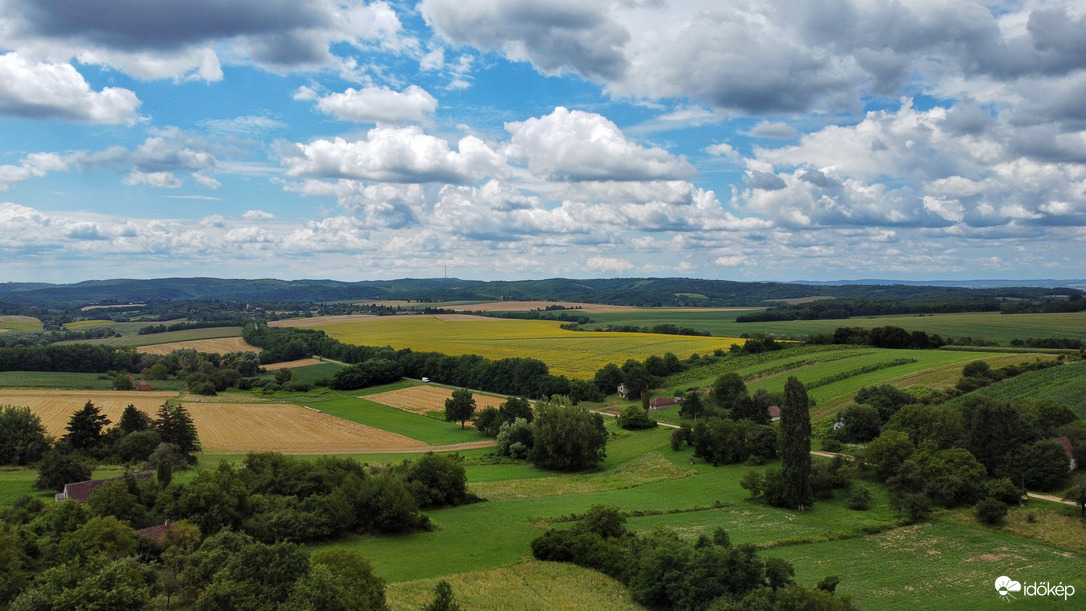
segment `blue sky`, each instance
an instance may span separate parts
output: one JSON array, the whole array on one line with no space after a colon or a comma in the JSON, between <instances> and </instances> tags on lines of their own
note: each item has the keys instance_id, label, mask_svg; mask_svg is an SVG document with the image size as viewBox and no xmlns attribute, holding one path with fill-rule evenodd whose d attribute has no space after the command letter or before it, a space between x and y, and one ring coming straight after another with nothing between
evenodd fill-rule
<instances>
[{"instance_id":1,"label":"blue sky","mask_svg":"<svg viewBox=\"0 0 1086 611\"><path fill-rule=\"evenodd\" d=\"M367 279L449 276L477 279L637 276L683 276L740 280L1083 278L1086 270L1086 2L996 2L819 0L797 4L781 0L436 0L372 2L335 0L0 0L0 281L67 282L101 278L187 276Z\"/></svg>"}]
</instances>

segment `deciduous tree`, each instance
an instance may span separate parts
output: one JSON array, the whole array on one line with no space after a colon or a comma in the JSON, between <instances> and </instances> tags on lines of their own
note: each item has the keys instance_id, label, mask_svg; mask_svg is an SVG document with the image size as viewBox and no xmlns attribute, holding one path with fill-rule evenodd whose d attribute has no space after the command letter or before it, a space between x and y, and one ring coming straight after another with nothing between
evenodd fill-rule
<instances>
[{"instance_id":1,"label":"deciduous tree","mask_svg":"<svg viewBox=\"0 0 1086 611\"><path fill-rule=\"evenodd\" d=\"M40 460L50 449L52 441L39 417L31 412L28 407L17 407L8 405L0 407L0 464L22 466Z\"/></svg>"},{"instance_id":2,"label":"deciduous tree","mask_svg":"<svg viewBox=\"0 0 1086 611\"><path fill-rule=\"evenodd\" d=\"M549 400L537 402L537 416L531 425L535 444L529 456L533 463L543 468L570 471L582 470L598 464L605 456L607 434L602 416L571 404L567 398L553 395Z\"/></svg>"},{"instance_id":3,"label":"deciduous tree","mask_svg":"<svg viewBox=\"0 0 1086 611\"><path fill-rule=\"evenodd\" d=\"M470 390L463 388L453 390L451 398L445 400L445 420L449 422L460 421L463 429L467 420L471 419L475 411L476 403Z\"/></svg>"}]
</instances>

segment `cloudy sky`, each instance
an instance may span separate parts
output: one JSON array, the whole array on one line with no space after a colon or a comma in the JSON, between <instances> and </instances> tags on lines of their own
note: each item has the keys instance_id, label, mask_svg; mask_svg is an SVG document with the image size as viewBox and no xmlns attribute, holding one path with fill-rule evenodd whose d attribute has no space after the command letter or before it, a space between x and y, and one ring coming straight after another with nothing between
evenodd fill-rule
<instances>
[{"instance_id":1,"label":"cloudy sky","mask_svg":"<svg viewBox=\"0 0 1086 611\"><path fill-rule=\"evenodd\" d=\"M99 278L185 276L371 279L449 276L477 279L639 276L684 276L740 280L1086 278L1086 2L889 0L408 0L0 0L0 281L65 282Z\"/></svg>"}]
</instances>

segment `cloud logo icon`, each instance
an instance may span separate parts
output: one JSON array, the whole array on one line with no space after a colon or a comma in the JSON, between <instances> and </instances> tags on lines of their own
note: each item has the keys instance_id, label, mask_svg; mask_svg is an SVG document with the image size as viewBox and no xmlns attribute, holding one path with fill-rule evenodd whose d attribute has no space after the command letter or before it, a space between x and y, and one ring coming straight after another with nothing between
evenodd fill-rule
<instances>
[{"instance_id":1,"label":"cloud logo icon","mask_svg":"<svg viewBox=\"0 0 1086 611\"><path fill-rule=\"evenodd\" d=\"M1013 598L1011 595L1012 592L1020 592L1022 589L1020 582L1015 581L1006 576L1001 576L995 580L995 588L1000 596L1005 599L1009 596Z\"/></svg>"}]
</instances>

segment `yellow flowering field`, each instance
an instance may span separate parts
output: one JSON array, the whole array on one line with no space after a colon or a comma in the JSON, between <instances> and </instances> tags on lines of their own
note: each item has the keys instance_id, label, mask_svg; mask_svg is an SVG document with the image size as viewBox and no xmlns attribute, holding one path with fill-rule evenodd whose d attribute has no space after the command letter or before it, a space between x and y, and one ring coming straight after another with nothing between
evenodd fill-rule
<instances>
[{"instance_id":1,"label":"yellow flowering field","mask_svg":"<svg viewBox=\"0 0 1086 611\"><path fill-rule=\"evenodd\" d=\"M390 346L396 349L408 348L424 352L434 351L450 355L476 354L492 360L519 357L535 358L547 363L553 374L582 379L591 378L598 369L610 362L620 365L631 358L643 361L646 357L671 352L683 360L694 353L707 354L718 348L726 350L733 344L745 341L737 338L683 336L652 334L569 331L560 328L561 323L553 321L500 319L465 315L416 315L379 317L341 322L326 318L312 325L342 342L357 345Z\"/></svg>"}]
</instances>

